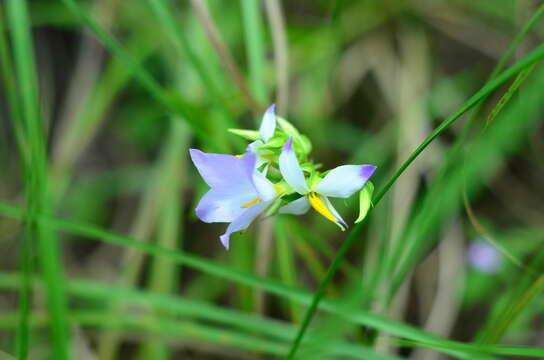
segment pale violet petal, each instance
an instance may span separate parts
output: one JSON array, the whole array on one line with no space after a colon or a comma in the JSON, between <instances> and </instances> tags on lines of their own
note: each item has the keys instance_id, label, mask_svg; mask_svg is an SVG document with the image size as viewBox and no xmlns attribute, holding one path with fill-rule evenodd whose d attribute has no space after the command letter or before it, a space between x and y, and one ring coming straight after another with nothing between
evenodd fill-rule
<instances>
[{"instance_id":1,"label":"pale violet petal","mask_svg":"<svg viewBox=\"0 0 544 360\"><path fill-rule=\"evenodd\" d=\"M263 117L259 131L261 137L264 142L267 142L274 134L276 126L276 116L275 112L276 104L272 104L266 111Z\"/></svg>"},{"instance_id":2,"label":"pale violet petal","mask_svg":"<svg viewBox=\"0 0 544 360\"><path fill-rule=\"evenodd\" d=\"M256 140L248 145L246 148L246 151L255 153L257 156L256 164L256 168L259 168L264 164L268 162L262 155L270 152L266 151L258 150L258 148L265 144L260 140Z\"/></svg>"},{"instance_id":3,"label":"pale violet petal","mask_svg":"<svg viewBox=\"0 0 544 360\"><path fill-rule=\"evenodd\" d=\"M372 175L376 169L376 167L371 165L343 165L331 170L320 182L315 189L317 193L332 197L346 198L350 196L361 189Z\"/></svg>"},{"instance_id":4,"label":"pale violet petal","mask_svg":"<svg viewBox=\"0 0 544 360\"><path fill-rule=\"evenodd\" d=\"M205 153L196 149L190 149L190 155L193 162L202 177L207 184L212 187L226 187L233 186L242 182L251 184L252 174L255 168L256 156L253 152L248 152L241 157L221 154Z\"/></svg>"},{"instance_id":5,"label":"pale violet petal","mask_svg":"<svg viewBox=\"0 0 544 360\"><path fill-rule=\"evenodd\" d=\"M258 195L252 186L246 187L247 186L230 188L220 187L215 187L209 190L201 199L195 211L198 217L203 221L208 223L217 222L231 222L240 216L246 210L242 207L258 198Z\"/></svg>"},{"instance_id":6,"label":"pale violet petal","mask_svg":"<svg viewBox=\"0 0 544 360\"><path fill-rule=\"evenodd\" d=\"M288 184L296 191L300 194L304 195L309 192L309 190L305 180L303 172L301 169L294 150L292 146L293 138L291 137L284 145L281 153L279 159L279 163L280 171L283 177Z\"/></svg>"},{"instance_id":7,"label":"pale violet petal","mask_svg":"<svg viewBox=\"0 0 544 360\"><path fill-rule=\"evenodd\" d=\"M247 145L246 150L246 151L250 151L255 153L256 155L259 147L265 144L260 140L256 140Z\"/></svg>"},{"instance_id":8,"label":"pale violet petal","mask_svg":"<svg viewBox=\"0 0 544 360\"><path fill-rule=\"evenodd\" d=\"M220 241L227 250L229 247L230 235L235 232L243 230L247 228L259 214L263 212L270 204L270 202L260 202L246 208L228 227L225 233L220 236Z\"/></svg>"},{"instance_id":9,"label":"pale violet petal","mask_svg":"<svg viewBox=\"0 0 544 360\"><path fill-rule=\"evenodd\" d=\"M325 196L320 195L319 197L325 204L329 210L333 215L337 221L339 225L343 226L344 228L348 228L347 224L339 214L334 207L328 198ZM343 229L341 230L346 230L344 229Z\"/></svg>"},{"instance_id":10,"label":"pale violet petal","mask_svg":"<svg viewBox=\"0 0 544 360\"><path fill-rule=\"evenodd\" d=\"M280 208L279 211L280 214L285 214L302 215L306 213L310 208L310 204L306 196L304 196Z\"/></svg>"},{"instance_id":11,"label":"pale violet petal","mask_svg":"<svg viewBox=\"0 0 544 360\"><path fill-rule=\"evenodd\" d=\"M256 191L261 199L265 201L269 201L276 197L277 193L272 183L268 180L264 174L256 170L255 169L253 176L253 182L255 186Z\"/></svg>"}]
</instances>

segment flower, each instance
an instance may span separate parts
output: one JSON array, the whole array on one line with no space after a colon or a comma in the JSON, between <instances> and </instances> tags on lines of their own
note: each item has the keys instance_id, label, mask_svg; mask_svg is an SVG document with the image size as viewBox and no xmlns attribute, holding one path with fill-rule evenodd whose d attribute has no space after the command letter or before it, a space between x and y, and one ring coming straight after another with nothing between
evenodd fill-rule
<instances>
[{"instance_id":1,"label":"flower","mask_svg":"<svg viewBox=\"0 0 544 360\"><path fill-rule=\"evenodd\" d=\"M347 198L362 188L377 168L372 165L345 165L334 168L320 180L311 182L313 187L309 188L293 148L293 138L291 137L283 146L279 159L279 169L285 181L299 194L304 196L280 208L279 212L283 213L299 215L306 213L311 206L319 213L329 220L335 223L343 230L348 227L331 203L327 197Z\"/></svg>"},{"instance_id":2,"label":"flower","mask_svg":"<svg viewBox=\"0 0 544 360\"><path fill-rule=\"evenodd\" d=\"M263 164L268 162L271 154L274 154L269 150L262 150L258 149L271 139L274 134L276 127L276 116L275 111L276 105L272 104L265 112L263 116L259 130L259 134L261 139L254 141L247 146L246 151L255 153L257 156L257 160L256 167L259 167Z\"/></svg>"},{"instance_id":3,"label":"flower","mask_svg":"<svg viewBox=\"0 0 544 360\"><path fill-rule=\"evenodd\" d=\"M266 143L274 134L276 126L276 116L275 111L276 105L272 104L266 111L263 117L259 131L261 138Z\"/></svg>"},{"instance_id":4,"label":"flower","mask_svg":"<svg viewBox=\"0 0 544 360\"><path fill-rule=\"evenodd\" d=\"M221 222L230 223L225 233L219 237L224 247L228 250L231 233L246 229L256 217L268 207L277 194L272 183L261 173L256 169L256 154L249 152L240 157L231 155L205 153L196 149L190 149L190 155L193 162L203 179L211 188L201 199L196 209L197 216L203 221L208 223Z\"/></svg>"},{"instance_id":5,"label":"flower","mask_svg":"<svg viewBox=\"0 0 544 360\"><path fill-rule=\"evenodd\" d=\"M478 241L470 244L466 254L469 264L474 268L482 272L490 274L497 272L500 268L503 261L503 257L501 253L493 246L487 242L483 241Z\"/></svg>"}]
</instances>

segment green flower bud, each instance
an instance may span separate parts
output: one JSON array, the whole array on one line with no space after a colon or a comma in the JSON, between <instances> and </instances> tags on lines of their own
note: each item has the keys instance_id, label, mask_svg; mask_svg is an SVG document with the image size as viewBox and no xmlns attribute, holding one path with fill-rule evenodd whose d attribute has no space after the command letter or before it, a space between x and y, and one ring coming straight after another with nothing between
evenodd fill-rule
<instances>
[{"instance_id":1,"label":"green flower bud","mask_svg":"<svg viewBox=\"0 0 544 360\"><path fill-rule=\"evenodd\" d=\"M304 135L300 135L300 136L296 142L295 145L299 144L301 148L303 153L306 155L310 153L312 149L312 146L311 142L308 137Z\"/></svg>"},{"instance_id":2,"label":"green flower bud","mask_svg":"<svg viewBox=\"0 0 544 360\"><path fill-rule=\"evenodd\" d=\"M362 221L366 216L371 206L373 206L372 201L372 196L374 189L374 185L368 180L365 185L359 194L359 215L355 222L358 223Z\"/></svg>"},{"instance_id":3,"label":"green flower bud","mask_svg":"<svg viewBox=\"0 0 544 360\"><path fill-rule=\"evenodd\" d=\"M300 136L300 134L298 130L288 121L281 117L277 116L276 119L280 126L289 137L291 137L296 138Z\"/></svg>"}]
</instances>

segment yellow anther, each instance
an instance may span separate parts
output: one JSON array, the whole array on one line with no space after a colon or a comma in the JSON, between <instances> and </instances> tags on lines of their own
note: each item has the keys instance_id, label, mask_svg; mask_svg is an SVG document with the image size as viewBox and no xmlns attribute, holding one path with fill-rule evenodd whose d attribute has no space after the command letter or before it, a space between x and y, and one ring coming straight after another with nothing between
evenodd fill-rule
<instances>
[{"instance_id":1,"label":"yellow anther","mask_svg":"<svg viewBox=\"0 0 544 360\"><path fill-rule=\"evenodd\" d=\"M326 205L315 192L312 192L308 194L308 198L311 205L315 210L329 220L335 223L337 223L337 221L334 216L331 212L327 207Z\"/></svg>"},{"instance_id":2,"label":"yellow anther","mask_svg":"<svg viewBox=\"0 0 544 360\"><path fill-rule=\"evenodd\" d=\"M241 155L235 155L235 157L239 158L243 157L243 154L239 154Z\"/></svg>"},{"instance_id":3,"label":"yellow anther","mask_svg":"<svg viewBox=\"0 0 544 360\"><path fill-rule=\"evenodd\" d=\"M242 208L247 208L255 204L263 201L262 199L258 198L254 199L256 200L251 201L248 203L242 206Z\"/></svg>"}]
</instances>

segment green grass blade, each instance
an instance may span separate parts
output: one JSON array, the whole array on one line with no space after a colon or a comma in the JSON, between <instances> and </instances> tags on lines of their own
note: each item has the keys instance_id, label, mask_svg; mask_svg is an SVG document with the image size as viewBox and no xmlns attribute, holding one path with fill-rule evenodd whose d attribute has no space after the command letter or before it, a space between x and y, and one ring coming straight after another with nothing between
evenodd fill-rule
<instances>
[{"instance_id":1,"label":"green grass blade","mask_svg":"<svg viewBox=\"0 0 544 360\"><path fill-rule=\"evenodd\" d=\"M193 301L165 294L144 292L139 290L108 285L88 280L70 280L67 287L70 294L78 298L100 301L106 304L115 299L121 299L135 306L141 306L162 309L172 315L181 315L204 319L208 321L231 326L241 330L256 331L266 335L276 340L291 340L296 333L294 327L276 320L266 319L235 310L224 309L203 302ZM468 350L472 355L480 353L482 359L487 358L486 354L491 353L505 355L515 355L537 357L544 355L544 349L510 346L500 346L458 343L451 341L427 340L412 341L413 344L442 351L447 348L449 352L454 352L464 353ZM16 289L19 277L4 273L0 273L0 288L7 289ZM121 326L122 323L113 322L110 317L106 326ZM0 316L0 323L5 326L8 321L6 316ZM346 311L344 316L349 316L350 311ZM409 327L403 324L399 328ZM366 349L354 347L360 351ZM104 321L107 317L101 316ZM94 326L100 326L97 322Z\"/></svg>"},{"instance_id":2,"label":"green grass blade","mask_svg":"<svg viewBox=\"0 0 544 360\"><path fill-rule=\"evenodd\" d=\"M492 92L518 73L544 57L544 45L540 45L526 56L497 77L486 84L474 95L467 101L453 114L442 122L412 153L408 158L393 175L377 194L373 200L374 206L377 205L401 175L411 164L427 147L431 143L443 132L460 117ZM327 288L352 243L362 228L364 221L354 227L338 251L329 268L326 276L322 281L314 297L312 304L308 310L301 326L299 334L293 343L287 358L293 358L308 327Z\"/></svg>"},{"instance_id":3,"label":"green grass blade","mask_svg":"<svg viewBox=\"0 0 544 360\"><path fill-rule=\"evenodd\" d=\"M199 56L189 40L191 34L182 28L173 15L178 10L168 5L167 0L148 0L150 7L159 21L169 39L173 42L174 48L180 56L186 58L198 77L201 81L203 86L208 94L207 99L218 111L220 120L217 125L222 129L217 129L217 133L223 133L230 128L236 128L237 124L230 109L225 102L224 95L219 86L225 81L219 77L211 70L213 65L210 60L203 56ZM229 137L227 143L231 142L235 144L237 148L242 149L241 141L235 137ZM230 147L224 144L221 151L230 152ZM216 142L224 142L225 137L223 136Z\"/></svg>"},{"instance_id":4,"label":"green grass blade","mask_svg":"<svg viewBox=\"0 0 544 360\"><path fill-rule=\"evenodd\" d=\"M182 195L183 191L180 181L180 174L186 173L188 156L185 150L188 146L189 136L189 128L180 122L172 119L170 136L165 152L166 161L171 162L173 166L168 172L170 183L169 187L172 196L166 202L161 210L161 217L158 222L157 240L160 247L173 251L181 251L183 229L179 220L182 216L181 204L183 199ZM180 280L180 271L171 260L160 258L153 258L149 283L150 290L155 293L168 293L174 290L176 285ZM142 349L143 358L158 359L169 359L169 351L166 345L157 341L150 341Z\"/></svg>"},{"instance_id":5,"label":"green grass blade","mask_svg":"<svg viewBox=\"0 0 544 360\"><path fill-rule=\"evenodd\" d=\"M95 35L100 42L131 69L135 77L144 88L160 103L169 111L179 116L188 122L194 132L202 141L207 142L210 138L201 122L196 119L193 114L188 105L184 103L178 98L174 100L171 96L166 93L152 76L136 61L127 53L109 33L99 26L79 4L73 0L62 0L67 7L82 20Z\"/></svg>"},{"instance_id":6,"label":"green grass blade","mask_svg":"<svg viewBox=\"0 0 544 360\"><path fill-rule=\"evenodd\" d=\"M143 194L136 218L131 227L131 235L143 242L148 242L155 229L161 213L165 206L169 201L178 178L180 158L187 147L186 138L189 127L181 126L171 130L170 137L163 146L158 164L154 168L152 178ZM120 284L131 286L137 283L143 268L145 258L145 254L133 248L126 248L121 260L119 279ZM119 346L118 337L114 331L101 334L98 343L99 354L101 359L115 359ZM121 310L121 305L113 303L111 312L115 313Z\"/></svg>"},{"instance_id":7,"label":"green grass blade","mask_svg":"<svg viewBox=\"0 0 544 360\"><path fill-rule=\"evenodd\" d=\"M107 117L105 115L119 97L123 90L127 88L133 75L120 59L114 58L104 66L101 76L97 79L94 89L80 109L72 118L65 128L60 130L52 151L52 163L50 169L52 203L57 203L71 182L71 177L75 163L96 136ZM138 48L138 53L133 60L141 63L155 51L157 45L137 34L128 41L127 47L128 51Z\"/></svg>"},{"instance_id":8,"label":"green grass blade","mask_svg":"<svg viewBox=\"0 0 544 360\"><path fill-rule=\"evenodd\" d=\"M240 272L190 254L173 252L154 245L145 243L89 225L42 215L33 215L35 219L46 226L65 231L74 235L93 238L116 245L130 247L144 251L150 255L167 258L175 262L223 279L243 284L255 288L264 290L283 298L302 305L310 305L313 300L312 293L299 289L291 288L270 279L257 277L246 273ZM353 323L366 326L398 337L429 344L434 344L448 350L453 346L459 351L464 351L468 354L480 351L489 354L506 351L504 346L486 346L484 350L480 349L479 345L463 343L443 339L406 324L394 321L381 316L349 308L344 304L328 299L322 299L319 305L320 309L340 317ZM8 217L20 219L31 215L23 210L0 202L0 212ZM515 350L510 350L513 355Z\"/></svg>"},{"instance_id":9,"label":"green grass blade","mask_svg":"<svg viewBox=\"0 0 544 360\"><path fill-rule=\"evenodd\" d=\"M17 96L17 91L16 80L14 74L14 69L10 50L6 36L6 32L7 26L4 19L4 15L3 6L0 6L0 36L0 75L2 79L9 110L13 125L13 129L16 137L17 144L19 148L21 162L23 163L23 172L26 168L29 160L28 157L28 152L27 139L25 139L24 128L20 105Z\"/></svg>"},{"instance_id":10,"label":"green grass blade","mask_svg":"<svg viewBox=\"0 0 544 360\"><path fill-rule=\"evenodd\" d=\"M20 359L27 359L29 350L29 315L31 307L32 291L31 287L32 277L32 248L31 223L29 222L25 227L29 231L21 236L20 242L20 257L19 262L20 266L21 278L19 293L18 298L19 319L15 337L15 354ZM0 44L0 69L6 96L18 147L23 173L23 179L29 179L26 173L29 169L28 148L26 144L25 134L23 121L16 92L16 80L14 76L14 71L7 39L3 30L6 26L4 22L4 13L1 5L0 7Z\"/></svg>"},{"instance_id":11,"label":"green grass blade","mask_svg":"<svg viewBox=\"0 0 544 360\"><path fill-rule=\"evenodd\" d=\"M29 161L24 163L30 167L25 171L27 187L26 191L27 205L31 213L48 213L47 155L45 144L45 133L42 122L38 94L38 87L30 26L26 1L11 0L7 2L8 17L10 21L16 73L21 99L23 126L29 149ZM52 229L44 227L33 219L29 217L30 227L29 237L25 241L36 241L39 258L47 286L47 299L49 315L51 319L50 325L52 334L53 352L55 359L64 360L69 358L69 348L68 320L63 287L64 283L57 239ZM31 259L26 258L23 265L28 276ZM26 349L20 348L19 353L26 355ZM21 314L21 322L25 321L26 315ZM25 244L25 249L29 251L31 244ZM26 311L24 305L21 311ZM24 257L31 257L29 253ZM24 346L22 341L19 345Z\"/></svg>"},{"instance_id":12,"label":"green grass blade","mask_svg":"<svg viewBox=\"0 0 544 360\"><path fill-rule=\"evenodd\" d=\"M161 293L146 292L133 289L114 286L92 281L72 279L68 283L68 292L75 298L95 303L103 306L115 300L121 299L132 308L138 308L144 310L159 309L163 317L149 318L146 325L138 326L147 333L152 333L158 330L164 319L181 318L187 323L197 320L206 322L222 328L230 328L231 332L225 332L226 337L233 333L238 336L248 333L254 336L258 334L266 337L265 341L281 343L283 347L290 341L295 334L295 328L290 324L249 314L235 310L226 309L200 301L193 301L183 298ZM372 349L363 346L344 343L332 343L324 351L331 354L343 354L351 357L365 359L379 359L398 360L399 358L375 353ZM0 273L0 289L16 289L19 277L10 274ZM10 316L6 314L0 314L0 326L7 326ZM101 311L102 319L108 323L108 327L113 327L115 322L112 321ZM126 320L116 324L117 328L127 327ZM168 336L178 337L182 334L166 332ZM44 288L37 279L36 290ZM77 310L73 315L75 319L80 320ZM93 325L100 327L98 323ZM149 326L147 324L156 322ZM85 323L81 325L90 325Z\"/></svg>"},{"instance_id":13,"label":"green grass blade","mask_svg":"<svg viewBox=\"0 0 544 360\"><path fill-rule=\"evenodd\" d=\"M251 88L257 101L262 104L267 102L267 93L265 79L265 66L263 28L263 18L260 0L241 0L242 17L244 26L245 43L249 67L249 80Z\"/></svg>"},{"instance_id":14,"label":"green grass blade","mask_svg":"<svg viewBox=\"0 0 544 360\"><path fill-rule=\"evenodd\" d=\"M17 329L16 338L15 353L18 359L24 360L28 358L30 337L29 328L29 316L32 305L32 290L31 286L33 269L33 251L32 238L26 234L21 239L21 253L20 258L21 276L18 307L19 311L19 321Z\"/></svg>"}]
</instances>

